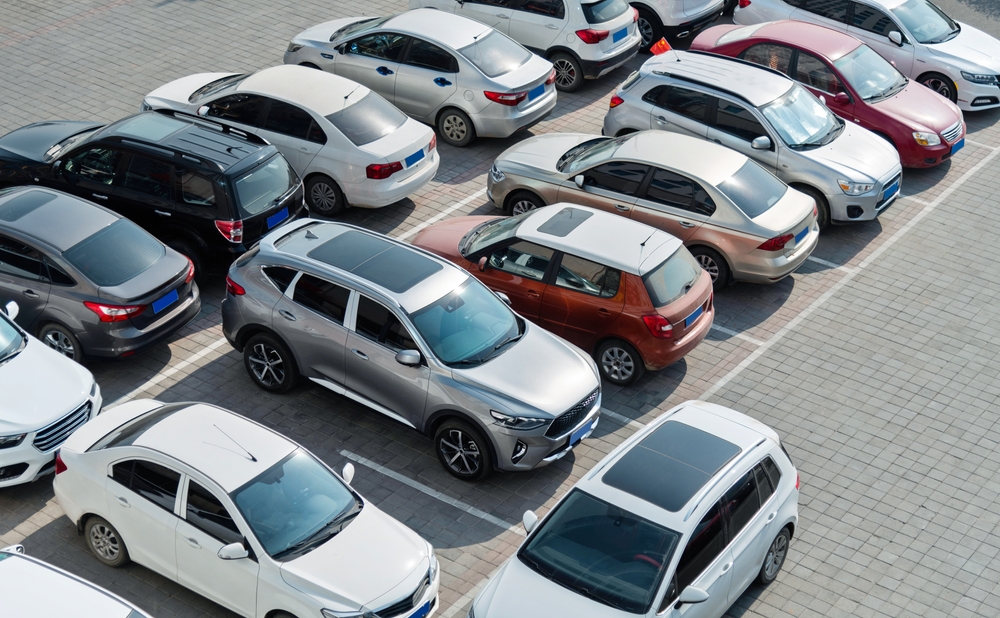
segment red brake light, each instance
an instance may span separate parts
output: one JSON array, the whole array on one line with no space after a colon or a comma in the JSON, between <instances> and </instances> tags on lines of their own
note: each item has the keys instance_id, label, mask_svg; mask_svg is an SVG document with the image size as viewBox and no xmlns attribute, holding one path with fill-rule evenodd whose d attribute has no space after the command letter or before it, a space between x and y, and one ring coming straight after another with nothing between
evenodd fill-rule
<instances>
[{"instance_id":1,"label":"red brake light","mask_svg":"<svg viewBox=\"0 0 1000 618\"><path fill-rule=\"evenodd\" d=\"M800 477L798 471L796 474L796 481L795 486L796 490L799 490L800 486Z\"/></svg>"},{"instance_id":2,"label":"red brake light","mask_svg":"<svg viewBox=\"0 0 1000 618\"><path fill-rule=\"evenodd\" d=\"M188 262L188 268L186 276L184 282L185 284L190 283L193 279L195 275L195 270L194 265L190 258L186 258Z\"/></svg>"},{"instance_id":3,"label":"red brake light","mask_svg":"<svg viewBox=\"0 0 1000 618\"><path fill-rule=\"evenodd\" d=\"M65 464L62 459L59 451L57 449L55 456L55 474L57 475L68 470L67 466Z\"/></svg>"},{"instance_id":4,"label":"red brake light","mask_svg":"<svg viewBox=\"0 0 1000 618\"><path fill-rule=\"evenodd\" d=\"M632 6L633 16L633 23L637 23L639 19L639 14L638 10L633 7Z\"/></svg>"},{"instance_id":5,"label":"red brake light","mask_svg":"<svg viewBox=\"0 0 1000 618\"><path fill-rule=\"evenodd\" d=\"M403 169L402 163L398 161L386 164L371 164L366 167L366 178L379 180L388 178L393 174Z\"/></svg>"},{"instance_id":6,"label":"red brake light","mask_svg":"<svg viewBox=\"0 0 1000 618\"><path fill-rule=\"evenodd\" d=\"M814 218L818 218L818 207L815 203L814 205L813 214Z\"/></svg>"},{"instance_id":7,"label":"red brake light","mask_svg":"<svg viewBox=\"0 0 1000 618\"><path fill-rule=\"evenodd\" d=\"M596 44L605 39L609 36L610 32L609 30L603 30L585 29L576 31L577 36L586 44Z\"/></svg>"},{"instance_id":8,"label":"red brake light","mask_svg":"<svg viewBox=\"0 0 1000 618\"><path fill-rule=\"evenodd\" d=\"M227 292L235 296L243 295L246 293L245 288L235 282L227 275L226 280L226 288Z\"/></svg>"},{"instance_id":9,"label":"red brake light","mask_svg":"<svg viewBox=\"0 0 1000 618\"><path fill-rule=\"evenodd\" d=\"M242 243L243 237L243 224L242 220L216 220L215 224L219 232L230 242L237 244Z\"/></svg>"},{"instance_id":10,"label":"red brake light","mask_svg":"<svg viewBox=\"0 0 1000 618\"><path fill-rule=\"evenodd\" d=\"M431 140L428 147L428 154L434 150L435 150L437 145L436 134L432 132Z\"/></svg>"},{"instance_id":11,"label":"red brake light","mask_svg":"<svg viewBox=\"0 0 1000 618\"><path fill-rule=\"evenodd\" d=\"M613 95L611 98L609 108L614 108L624 103L623 99L617 95Z\"/></svg>"},{"instance_id":12,"label":"red brake light","mask_svg":"<svg viewBox=\"0 0 1000 618\"><path fill-rule=\"evenodd\" d=\"M545 82L545 85L550 85L554 83L556 79L557 73L555 69L553 68L550 73Z\"/></svg>"},{"instance_id":13,"label":"red brake light","mask_svg":"<svg viewBox=\"0 0 1000 618\"><path fill-rule=\"evenodd\" d=\"M770 239L761 244L758 249L766 251L779 251L783 249L786 244L794 238L794 234L787 234L779 236Z\"/></svg>"},{"instance_id":14,"label":"red brake light","mask_svg":"<svg viewBox=\"0 0 1000 618\"><path fill-rule=\"evenodd\" d=\"M739 8L746 8L751 5L751 0L739 0L738 4Z\"/></svg>"},{"instance_id":15,"label":"red brake light","mask_svg":"<svg viewBox=\"0 0 1000 618\"><path fill-rule=\"evenodd\" d=\"M673 335L673 328L667 319L657 313L653 315L647 315L642 317L643 321L654 338L662 339L671 339Z\"/></svg>"},{"instance_id":16,"label":"red brake light","mask_svg":"<svg viewBox=\"0 0 1000 618\"><path fill-rule=\"evenodd\" d=\"M89 309L98 315L101 322L108 323L126 321L131 317L140 313L145 309L145 306L128 306L112 305L85 301L83 304Z\"/></svg>"},{"instance_id":17,"label":"red brake light","mask_svg":"<svg viewBox=\"0 0 1000 618\"><path fill-rule=\"evenodd\" d=\"M516 106L527 97L528 93L527 91L512 93L503 93L484 91L484 95L490 100L499 104L509 106Z\"/></svg>"}]
</instances>

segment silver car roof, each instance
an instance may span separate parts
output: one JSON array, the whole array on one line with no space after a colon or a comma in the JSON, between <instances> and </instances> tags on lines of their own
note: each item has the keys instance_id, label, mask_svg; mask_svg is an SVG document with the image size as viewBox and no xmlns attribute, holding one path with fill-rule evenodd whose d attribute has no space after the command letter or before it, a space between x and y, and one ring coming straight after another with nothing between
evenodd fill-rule
<instances>
[{"instance_id":1,"label":"silver car roof","mask_svg":"<svg viewBox=\"0 0 1000 618\"><path fill-rule=\"evenodd\" d=\"M694 53L676 50L653 57L646 61L642 67L643 72L677 77L735 94L757 107L771 102L788 92L794 84L792 80L778 73L738 60L707 53Z\"/></svg>"},{"instance_id":2,"label":"silver car roof","mask_svg":"<svg viewBox=\"0 0 1000 618\"><path fill-rule=\"evenodd\" d=\"M70 248L118 220L118 216L79 198L54 190L32 187L22 190L3 194L0 198L0 226L37 238L61 252Z\"/></svg>"},{"instance_id":3,"label":"silver car roof","mask_svg":"<svg viewBox=\"0 0 1000 618\"><path fill-rule=\"evenodd\" d=\"M379 27L379 29L409 34L458 50L472 44L494 28L459 15L439 10L424 8L403 12L391 18Z\"/></svg>"}]
</instances>

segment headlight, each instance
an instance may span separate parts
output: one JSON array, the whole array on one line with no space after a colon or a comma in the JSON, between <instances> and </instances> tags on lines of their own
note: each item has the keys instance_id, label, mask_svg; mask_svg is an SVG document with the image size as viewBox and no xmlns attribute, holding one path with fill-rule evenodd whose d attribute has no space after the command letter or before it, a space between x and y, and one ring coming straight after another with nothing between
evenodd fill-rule
<instances>
[{"instance_id":1,"label":"headlight","mask_svg":"<svg viewBox=\"0 0 1000 618\"><path fill-rule=\"evenodd\" d=\"M286 51L289 52L296 52L302 48L303 46L302 44L298 44L293 41L294 42L290 42L288 46ZM324 612L326 611L328 610L324 610Z\"/></svg>"},{"instance_id":2,"label":"headlight","mask_svg":"<svg viewBox=\"0 0 1000 618\"><path fill-rule=\"evenodd\" d=\"M935 146L940 145L941 141L939 136L935 133L923 132L913 132L912 134L916 142L922 146Z\"/></svg>"},{"instance_id":3,"label":"headlight","mask_svg":"<svg viewBox=\"0 0 1000 618\"><path fill-rule=\"evenodd\" d=\"M550 422L550 419L526 417L515 416L502 413L491 409L490 414L497 422L501 426L513 429L522 430L534 429L542 426Z\"/></svg>"},{"instance_id":4,"label":"headlight","mask_svg":"<svg viewBox=\"0 0 1000 618\"><path fill-rule=\"evenodd\" d=\"M336 612L332 610L323 608L321 611L322 615L326 618L377 618L374 613L369 611L363 612L354 611L348 612Z\"/></svg>"},{"instance_id":5,"label":"headlight","mask_svg":"<svg viewBox=\"0 0 1000 618\"><path fill-rule=\"evenodd\" d=\"M853 196L857 196L871 191L874 187L874 183L858 183L845 180L839 178L838 183L845 194Z\"/></svg>"},{"instance_id":6,"label":"headlight","mask_svg":"<svg viewBox=\"0 0 1000 618\"><path fill-rule=\"evenodd\" d=\"M491 179L495 183L502 182L505 178L505 174L501 171L497 167L494 163L490 170Z\"/></svg>"},{"instance_id":7,"label":"headlight","mask_svg":"<svg viewBox=\"0 0 1000 618\"><path fill-rule=\"evenodd\" d=\"M92 383L92 387L90 391L90 397L93 398L96 394L98 389L98 385L96 381L96 380Z\"/></svg>"},{"instance_id":8,"label":"headlight","mask_svg":"<svg viewBox=\"0 0 1000 618\"><path fill-rule=\"evenodd\" d=\"M978 74L973 74L962 71L961 74L964 79L971 82L979 84L998 84L998 79L996 75Z\"/></svg>"},{"instance_id":9,"label":"headlight","mask_svg":"<svg viewBox=\"0 0 1000 618\"><path fill-rule=\"evenodd\" d=\"M12 448L18 446L23 440L27 434L23 433L18 435L0 436L0 449Z\"/></svg>"},{"instance_id":10,"label":"headlight","mask_svg":"<svg viewBox=\"0 0 1000 618\"><path fill-rule=\"evenodd\" d=\"M140 106L140 112L150 111L153 108L145 101L147 100L143 100Z\"/></svg>"},{"instance_id":11,"label":"headlight","mask_svg":"<svg viewBox=\"0 0 1000 618\"><path fill-rule=\"evenodd\" d=\"M429 555L430 565L430 574L432 581L436 577L439 569L439 563L432 548Z\"/></svg>"}]
</instances>

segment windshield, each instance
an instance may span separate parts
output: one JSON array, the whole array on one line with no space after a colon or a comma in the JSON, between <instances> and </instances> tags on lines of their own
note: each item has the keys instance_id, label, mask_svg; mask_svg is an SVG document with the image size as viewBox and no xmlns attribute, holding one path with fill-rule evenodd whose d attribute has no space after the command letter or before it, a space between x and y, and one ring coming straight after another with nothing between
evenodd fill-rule
<instances>
[{"instance_id":1,"label":"windshield","mask_svg":"<svg viewBox=\"0 0 1000 618\"><path fill-rule=\"evenodd\" d=\"M848 84L854 89L863 100L869 101L890 96L905 87L908 80L888 62L866 45L861 45L854 51L838 60L834 64Z\"/></svg>"},{"instance_id":2,"label":"windshield","mask_svg":"<svg viewBox=\"0 0 1000 618\"><path fill-rule=\"evenodd\" d=\"M935 5L927 0L908 0L891 12L901 21L904 27L919 43L926 44L940 43L951 39L960 32L960 26Z\"/></svg>"},{"instance_id":3,"label":"windshield","mask_svg":"<svg viewBox=\"0 0 1000 618\"><path fill-rule=\"evenodd\" d=\"M843 122L835 116L815 97L803 88L796 84L783 96L759 109L779 134L781 138L789 147L796 149L822 146L834 140L843 128Z\"/></svg>"},{"instance_id":4,"label":"windshield","mask_svg":"<svg viewBox=\"0 0 1000 618\"><path fill-rule=\"evenodd\" d=\"M363 505L351 490L326 467L300 448L230 495L255 535L270 556L277 559L287 556L300 555L321 544L343 529Z\"/></svg>"},{"instance_id":5,"label":"windshield","mask_svg":"<svg viewBox=\"0 0 1000 618\"><path fill-rule=\"evenodd\" d=\"M43 162L47 163L57 158L61 153L66 152L85 141L102 127L97 128L88 130L74 135L59 142L48 149L44 154L42 158Z\"/></svg>"},{"instance_id":6,"label":"windshield","mask_svg":"<svg viewBox=\"0 0 1000 618\"><path fill-rule=\"evenodd\" d=\"M678 533L576 489L545 520L541 527L517 554L521 562L545 577L577 593L622 611L639 614L648 612L680 537Z\"/></svg>"},{"instance_id":7,"label":"windshield","mask_svg":"<svg viewBox=\"0 0 1000 618\"><path fill-rule=\"evenodd\" d=\"M650 299L655 307L663 307L681 298L697 281L703 270L694 257L687 248L682 246L661 264L646 274L642 278Z\"/></svg>"},{"instance_id":8,"label":"windshield","mask_svg":"<svg viewBox=\"0 0 1000 618\"><path fill-rule=\"evenodd\" d=\"M752 220L766 212L784 196L788 189L787 185L752 160L748 160L736 173L718 185L718 189L736 205L745 214Z\"/></svg>"},{"instance_id":9,"label":"windshield","mask_svg":"<svg viewBox=\"0 0 1000 618\"><path fill-rule=\"evenodd\" d=\"M235 187L242 218L250 217L265 211L269 208L280 198L298 184L298 178L287 162L280 154L276 154L265 163L236 180Z\"/></svg>"},{"instance_id":10,"label":"windshield","mask_svg":"<svg viewBox=\"0 0 1000 618\"><path fill-rule=\"evenodd\" d=\"M237 74L228 76L211 82L194 91L189 97L189 103L197 103L201 99L210 96L222 93L229 90L233 90L245 79L250 76L248 74Z\"/></svg>"},{"instance_id":11,"label":"windshield","mask_svg":"<svg viewBox=\"0 0 1000 618\"><path fill-rule=\"evenodd\" d=\"M410 315L411 321L423 339L443 363L450 365L472 365L484 362L502 351L506 345L514 342L523 335L523 325L507 305L476 279L470 278L466 283L432 304Z\"/></svg>"},{"instance_id":12,"label":"windshield","mask_svg":"<svg viewBox=\"0 0 1000 618\"><path fill-rule=\"evenodd\" d=\"M487 34L479 38L473 44L457 51L488 77L496 77L510 72L525 64L533 54L513 40L496 30L492 30Z\"/></svg>"},{"instance_id":13,"label":"windshield","mask_svg":"<svg viewBox=\"0 0 1000 618\"><path fill-rule=\"evenodd\" d=\"M466 237L460 249L463 256L472 254L497 242L501 242L514 237L519 226L532 212L527 212L515 216L498 218L487 222L473 229Z\"/></svg>"},{"instance_id":14,"label":"windshield","mask_svg":"<svg viewBox=\"0 0 1000 618\"><path fill-rule=\"evenodd\" d=\"M593 166L613 156L619 147L638 133L631 133L617 138L604 138L585 142L567 151L557 162L557 168L560 172L572 174L579 170Z\"/></svg>"},{"instance_id":15,"label":"windshield","mask_svg":"<svg viewBox=\"0 0 1000 618\"><path fill-rule=\"evenodd\" d=\"M354 144L360 146L370 143L392 133L406 122L407 116L375 92L371 91L360 100L339 111L325 117Z\"/></svg>"},{"instance_id":16,"label":"windshield","mask_svg":"<svg viewBox=\"0 0 1000 618\"><path fill-rule=\"evenodd\" d=\"M582 3L581 5L586 21L590 24L599 24L610 21L620 16L630 9L629 4L624 0L598 0L590 4Z\"/></svg>"},{"instance_id":17,"label":"windshield","mask_svg":"<svg viewBox=\"0 0 1000 618\"><path fill-rule=\"evenodd\" d=\"M27 342L27 338L16 328L6 315L4 307L0 305L0 313L4 313L0 318L0 363L12 357L22 349Z\"/></svg>"}]
</instances>

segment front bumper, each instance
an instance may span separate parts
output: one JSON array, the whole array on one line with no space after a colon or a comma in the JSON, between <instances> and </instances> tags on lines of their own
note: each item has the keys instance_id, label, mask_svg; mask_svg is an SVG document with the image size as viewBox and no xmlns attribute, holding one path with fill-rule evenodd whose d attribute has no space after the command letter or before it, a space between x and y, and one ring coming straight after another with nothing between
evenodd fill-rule
<instances>
[{"instance_id":1,"label":"front bumper","mask_svg":"<svg viewBox=\"0 0 1000 618\"><path fill-rule=\"evenodd\" d=\"M544 466L563 457L592 434L599 421L601 406L601 395L599 394L596 403L588 413L570 429L555 438L550 438L544 435L549 426L528 432L505 429L495 425L491 427L497 452L498 468L507 471L524 471ZM520 449L519 442L527 450L517 463L512 463L512 455ZM573 442L571 438L585 428L589 428Z\"/></svg>"},{"instance_id":2,"label":"front bumper","mask_svg":"<svg viewBox=\"0 0 1000 618\"><path fill-rule=\"evenodd\" d=\"M399 174L401 179L394 179L395 175L383 180L366 180L355 185L344 184L344 189L348 203L353 207L366 208L381 208L398 202L422 188L433 179L440 165L440 157L436 148L431 153L426 163L417 170L405 177L406 170Z\"/></svg>"},{"instance_id":3,"label":"front bumper","mask_svg":"<svg viewBox=\"0 0 1000 618\"><path fill-rule=\"evenodd\" d=\"M860 196L849 196L838 189L835 195L826 195L830 208L832 222L839 224L873 220L892 205L900 196L902 191L902 167L898 166L880 180L873 191ZM886 189L898 181L898 189L890 196L886 196Z\"/></svg>"},{"instance_id":4,"label":"front bumper","mask_svg":"<svg viewBox=\"0 0 1000 618\"><path fill-rule=\"evenodd\" d=\"M484 137L505 138L520 130L529 128L541 121L551 113L555 106L557 97L555 87L547 89L546 93L540 97L529 106L523 109L517 107L507 106L496 103L491 103L478 113L471 115L478 137Z\"/></svg>"},{"instance_id":5,"label":"front bumper","mask_svg":"<svg viewBox=\"0 0 1000 618\"><path fill-rule=\"evenodd\" d=\"M790 252L767 258L772 253L755 250L747 254L734 257L733 270L733 276L735 280L761 284L770 284L782 280L802 266L818 244L819 236L819 225L814 221L810 226L809 232L803 243L792 248ZM736 262L737 257L740 261Z\"/></svg>"},{"instance_id":6,"label":"front bumper","mask_svg":"<svg viewBox=\"0 0 1000 618\"><path fill-rule=\"evenodd\" d=\"M166 315L142 330L136 328L128 321L107 324L99 323L100 327L108 326L114 328L89 330L79 336L81 343L88 357L119 358L126 354L130 356L167 338L196 318L200 312L201 306L200 291L196 283L192 283L192 295Z\"/></svg>"},{"instance_id":7,"label":"front bumper","mask_svg":"<svg viewBox=\"0 0 1000 618\"><path fill-rule=\"evenodd\" d=\"M636 56L641 46L641 37L637 34L634 38L634 42L623 51L613 56L607 58L596 60L589 60L581 58L580 63L585 79L597 79L616 69Z\"/></svg>"},{"instance_id":8,"label":"front bumper","mask_svg":"<svg viewBox=\"0 0 1000 618\"><path fill-rule=\"evenodd\" d=\"M927 168L936 166L950 159L957 151L953 150L957 144L962 143L966 136L967 129L963 121L960 136L950 143L942 141L941 145L930 147L921 146L911 140L910 145L906 148L899 150L902 166L908 168ZM1000 87L997 92L1000 93Z\"/></svg>"},{"instance_id":9,"label":"front bumper","mask_svg":"<svg viewBox=\"0 0 1000 618\"><path fill-rule=\"evenodd\" d=\"M964 111L975 111L992 109L1000 107L1000 89L997 85L983 84L979 84L962 79L956 82L958 97L957 105Z\"/></svg>"}]
</instances>

